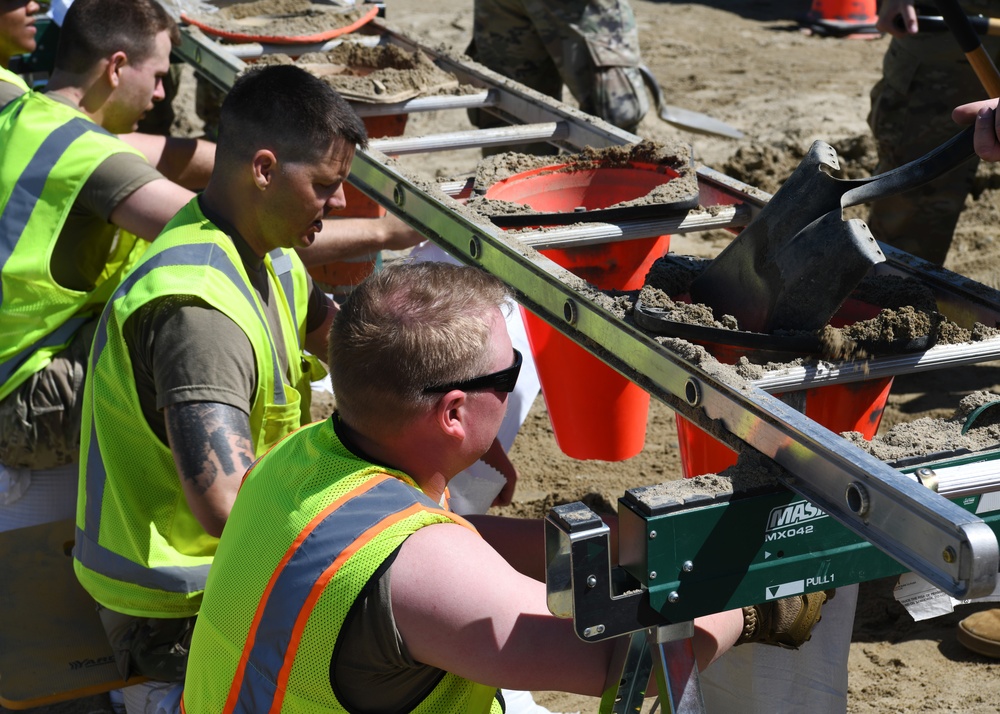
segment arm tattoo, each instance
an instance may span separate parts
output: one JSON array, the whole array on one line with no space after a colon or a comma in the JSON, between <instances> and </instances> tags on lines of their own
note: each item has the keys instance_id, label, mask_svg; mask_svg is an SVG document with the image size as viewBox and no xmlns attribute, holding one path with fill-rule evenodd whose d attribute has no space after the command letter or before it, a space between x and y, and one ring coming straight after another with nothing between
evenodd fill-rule
<instances>
[{"instance_id":1,"label":"arm tattoo","mask_svg":"<svg viewBox=\"0 0 1000 714\"><path fill-rule=\"evenodd\" d=\"M182 479L193 482L198 492L203 494L211 488L219 476L241 478L254 459L248 416L237 408L217 403L189 402L168 407L166 411L166 427L169 443Z\"/></svg>"}]
</instances>

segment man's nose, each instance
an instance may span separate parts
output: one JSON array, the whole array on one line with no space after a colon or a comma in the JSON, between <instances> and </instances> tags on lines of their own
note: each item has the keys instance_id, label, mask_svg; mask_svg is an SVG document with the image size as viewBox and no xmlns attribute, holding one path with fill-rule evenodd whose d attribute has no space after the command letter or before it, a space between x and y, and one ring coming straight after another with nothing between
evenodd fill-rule
<instances>
[{"instance_id":1,"label":"man's nose","mask_svg":"<svg viewBox=\"0 0 1000 714\"><path fill-rule=\"evenodd\" d=\"M343 184L342 183L326 202L326 209L327 213L334 211L339 211L344 209L347 205Z\"/></svg>"}]
</instances>

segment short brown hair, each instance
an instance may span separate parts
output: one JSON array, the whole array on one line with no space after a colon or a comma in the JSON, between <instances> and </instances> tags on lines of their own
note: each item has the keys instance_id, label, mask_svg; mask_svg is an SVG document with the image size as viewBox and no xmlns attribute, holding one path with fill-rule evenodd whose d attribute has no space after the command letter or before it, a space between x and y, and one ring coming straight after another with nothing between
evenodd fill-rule
<instances>
[{"instance_id":1,"label":"short brown hair","mask_svg":"<svg viewBox=\"0 0 1000 714\"><path fill-rule=\"evenodd\" d=\"M445 263L426 262L394 264L370 276L354 290L335 319L329 338L329 367L338 410L348 424L362 430L392 428L405 422L440 396L422 392L428 386L472 378L490 370L490 310L508 307L509 291L501 281L482 270Z\"/></svg>"},{"instance_id":2,"label":"short brown hair","mask_svg":"<svg viewBox=\"0 0 1000 714\"><path fill-rule=\"evenodd\" d=\"M233 164L248 158L261 148L272 148L281 160L293 163L312 162L325 157L327 151L338 139L348 146L367 146L367 136L364 125L353 109L332 87L300 68L290 65L269 65L250 69L238 77L222 104L216 155L216 163Z\"/></svg>"},{"instance_id":3,"label":"short brown hair","mask_svg":"<svg viewBox=\"0 0 1000 714\"><path fill-rule=\"evenodd\" d=\"M60 33L54 68L76 74L86 73L99 61L119 51L124 51L132 63L142 63L155 51L155 36L166 30L174 47L180 44L180 32L175 21L156 0L75 0L67 12Z\"/></svg>"}]
</instances>

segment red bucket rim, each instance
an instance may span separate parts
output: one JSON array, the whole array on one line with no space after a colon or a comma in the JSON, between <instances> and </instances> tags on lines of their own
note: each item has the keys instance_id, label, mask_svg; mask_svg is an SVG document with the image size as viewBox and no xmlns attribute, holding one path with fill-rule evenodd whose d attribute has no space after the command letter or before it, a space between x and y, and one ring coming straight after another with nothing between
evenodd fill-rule
<instances>
[{"instance_id":1,"label":"red bucket rim","mask_svg":"<svg viewBox=\"0 0 1000 714\"><path fill-rule=\"evenodd\" d=\"M680 173L669 165L635 161L630 161L622 165L604 166L599 164L587 163L568 162L537 167L513 174L491 184L484 193L485 198L492 198L491 193L495 188L511 185L513 183L555 173L580 173L588 171L611 170L629 170L646 171L667 176L671 179L679 177Z\"/></svg>"}]
</instances>

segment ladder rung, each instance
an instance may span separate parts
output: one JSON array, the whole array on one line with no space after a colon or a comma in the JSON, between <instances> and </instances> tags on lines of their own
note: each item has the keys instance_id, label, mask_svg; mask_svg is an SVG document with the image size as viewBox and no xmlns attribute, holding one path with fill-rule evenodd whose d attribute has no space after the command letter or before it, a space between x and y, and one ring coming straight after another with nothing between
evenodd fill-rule
<instances>
[{"instance_id":1,"label":"ladder rung","mask_svg":"<svg viewBox=\"0 0 1000 714\"><path fill-rule=\"evenodd\" d=\"M625 221L617 223L596 223L557 228L549 228L545 231L518 235L519 240L537 249L558 248L567 248L595 243L621 241L660 235L675 234L746 225L749 219L750 209L742 205L723 206L713 213L698 211L656 219Z\"/></svg>"},{"instance_id":2,"label":"ladder rung","mask_svg":"<svg viewBox=\"0 0 1000 714\"><path fill-rule=\"evenodd\" d=\"M420 97L408 101L390 104L351 103L358 115L362 117L392 115L407 113L433 111L447 109L462 109L495 106L496 102L495 92L484 90L475 94Z\"/></svg>"},{"instance_id":3,"label":"ladder rung","mask_svg":"<svg viewBox=\"0 0 1000 714\"><path fill-rule=\"evenodd\" d=\"M384 154L392 156L416 153L471 148L528 143L553 139L561 139L567 136L567 127L564 122L545 122L547 123L528 124L497 128L445 133L416 137L390 138L374 140L370 144L371 148Z\"/></svg>"}]
</instances>

